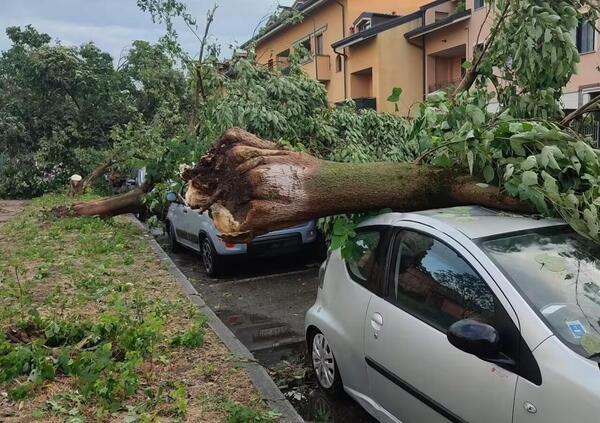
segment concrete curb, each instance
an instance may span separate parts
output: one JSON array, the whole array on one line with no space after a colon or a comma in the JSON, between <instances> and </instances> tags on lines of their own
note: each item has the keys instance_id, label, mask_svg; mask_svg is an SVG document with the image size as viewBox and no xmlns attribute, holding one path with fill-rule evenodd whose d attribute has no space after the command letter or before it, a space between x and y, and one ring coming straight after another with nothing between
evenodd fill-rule
<instances>
[{"instance_id":1,"label":"concrete curb","mask_svg":"<svg viewBox=\"0 0 600 423\"><path fill-rule=\"evenodd\" d=\"M141 229L155 254L164 262L182 290L189 300L196 305L207 318L210 327L233 354L240 359L242 367L246 369L251 380L269 407L282 415L281 422L300 423L304 421L276 385L264 367L259 364L251 353L203 300L201 296L181 271L156 241L146 226L132 215L127 215L131 222Z\"/></svg>"}]
</instances>

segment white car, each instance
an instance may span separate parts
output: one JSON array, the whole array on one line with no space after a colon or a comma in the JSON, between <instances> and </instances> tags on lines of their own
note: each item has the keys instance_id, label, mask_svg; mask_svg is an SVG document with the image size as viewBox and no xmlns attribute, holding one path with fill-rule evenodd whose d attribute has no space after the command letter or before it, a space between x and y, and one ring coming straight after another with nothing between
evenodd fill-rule
<instances>
[{"instance_id":1,"label":"white car","mask_svg":"<svg viewBox=\"0 0 600 423\"><path fill-rule=\"evenodd\" d=\"M220 276L227 268L227 257L249 254L256 256L274 256L300 252L307 248L313 247L317 238L317 229L314 220L293 227L271 232L254 238L250 244L241 244L225 242L220 238L220 235L207 211L201 214L184 204L182 195L172 192L167 194L167 198L171 203L166 217L167 234L171 251L175 251L179 248L184 247L200 253L206 273L212 277Z\"/></svg>"},{"instance_id":2,"label":"white car","mask_svg":"<svg viewBox=\"0 0 600 423\"><path fill-rule=\"evenodd\" d=\"M561 220L526 217L474 207L462 207L406 214L387 213L362 223L345 260L337 249L322 266L317 300L306 316L306 332L311 359L319 384L329 392L345 391L381 422L596 423L600 420L600 246L575 233Z\"/></svg>"}]
</instances>

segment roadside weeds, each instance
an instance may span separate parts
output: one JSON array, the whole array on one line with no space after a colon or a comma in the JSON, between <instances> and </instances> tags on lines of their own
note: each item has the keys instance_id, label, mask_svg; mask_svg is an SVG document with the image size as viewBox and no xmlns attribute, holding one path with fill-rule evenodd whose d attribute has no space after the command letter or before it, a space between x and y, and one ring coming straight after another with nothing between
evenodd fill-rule
<instances>
[{"instance_id":1,"label":"roadside weeds","mask_svg":"<svg viewBox=\"0 0 600 423\"><path fill-rule=\"evenodd\" d=\"M124 421L129 423L161 421L228 422L267 422L277 420L278 414L267 410L243 367L206 323L206 318L181 292L167 266L154 256L142 232L124 217L110 219L88 218L57 219L44 212L46 208L69 201L64 197L48 195L34 201L22 214L0 228L0 422L49 421Z\"/></svg>"}]
</instances>

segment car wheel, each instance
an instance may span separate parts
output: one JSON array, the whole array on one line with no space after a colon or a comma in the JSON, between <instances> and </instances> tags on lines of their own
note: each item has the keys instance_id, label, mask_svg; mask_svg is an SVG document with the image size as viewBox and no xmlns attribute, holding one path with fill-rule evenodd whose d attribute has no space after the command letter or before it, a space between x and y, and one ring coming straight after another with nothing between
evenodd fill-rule
<instances>
[{"instance_id":1,"label":"car wheel","mask_svg":"<svg viewBox=\"0 0 600 423\"><path fill-rule=\"evenodd\" d=\"M325 337L321 332L315 332L310 343L310 355L313 368L318 383L327 393L334 394L340 394L343 390L341 378L331 346Z\"/></svg>"},{"instance_id":2,"label":"car wheel","mask_svg":"<svg viewBox=\"0 0 600 423\"><path fill-rule=\"evenodd\" d=\"M167 225L168 247L170 252L175 252L173 253L181 252L183 248L182 247L177 241L176 238L175 228L171 222L168 222Z\"/></svg>"},{"instance_id":3,"label":"car wheel","mask_svg":"<svg viewBox=\"0 0 600 423\"><path fill-rule=\"evenodd\" d=\"M223 272L223 257L217 253L209 237L203 236L201 239L200 251L205 271L209 277L215 277L220 276Z\"/></svg>"}]
</instances>

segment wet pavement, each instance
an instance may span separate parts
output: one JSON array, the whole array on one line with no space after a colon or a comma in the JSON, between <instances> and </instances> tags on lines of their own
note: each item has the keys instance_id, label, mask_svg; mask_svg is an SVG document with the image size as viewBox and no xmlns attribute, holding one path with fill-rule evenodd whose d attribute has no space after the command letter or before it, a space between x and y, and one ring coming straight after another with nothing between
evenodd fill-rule
<instances>
[{"instance_id":1,"label":"wet pavement","mask_svg":"<svg viewBox=\"0 0 600 423\"><path fill-rule=\"evenodd\" d=\"M311 251L283 257L269 258L247 258L231 260L229 273L220 279L209 278L204 272L200 257L190 250L179 253L168 253L173 260L202 296L204 300L255 356L260 363L267 368L282 391L306 421L327 422L361 423L374 421L356 402L344 395L339 398L331 398L319 390L308 360L304 334L304 315L314 302L318 286L317 280L319 263ZM157 236L159 243L166 246L166 238Z\"/></svg>"}]
</instances>

